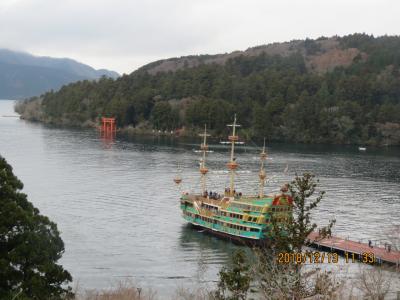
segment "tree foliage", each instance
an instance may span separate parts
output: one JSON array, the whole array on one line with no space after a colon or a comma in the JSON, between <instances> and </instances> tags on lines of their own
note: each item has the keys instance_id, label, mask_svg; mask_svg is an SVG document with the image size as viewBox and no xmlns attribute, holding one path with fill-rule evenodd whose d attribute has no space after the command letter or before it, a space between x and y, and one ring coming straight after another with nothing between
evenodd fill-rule
<instances>
[{"instance_id":1,"label":"tree foliage","mask_svg":"<svg viewBox=\"0 0 400 300\"><path fill-rule=\"evenodd\" d=\"M38 210L27 200L27 196L20 191L24 186L13 173L10 165L0 155L0 299L36 299L64 299L72 295L70 288L65 286L72 281L71 275L57 263L64 251L64 245L56 225L45 216L41 215Z\"/></svg>"},{"instance_id":2,"label":"tree foliage","mask_svg":"<svg viewBox=\"0 0 400 300\"><path fill-rule=\"evenodd\" d=\"M258 262L255 269L256 276L261 292L272 299L300 299L311 296L317 293L322 295L321 287L321 280L329 284L333 280L328 274L324 274L312 272L302 272L302 263L297 263L293 262L286 264L280 263L278 259L279 253L284 254L299 254L304 252L304 247L309 245L308 242L310 233L317 230L318 226L315 222L313 213L323 198L325 191L319 191L316 196L318 182L313 174L305 173L301 176L296 176L294 180L288 185L288 191L293 201L292 206L292 218L284 222L278 222L273 216L272 221L272 239L257 251ZM326 226L319 227L320 239L329 235L336 220L331 220ZM323 290L329 294L334 293L334 288Z\"/></svg>"},{"instance_id":3,"label":"tree foliage","mask_svg":"<svg viewBox=\"0 0 400 300\"><path fill-rule=\"evenodd\" d=\"M228 267L223 267L219 273L218 289L215 294L215 299L224 300L242 300L246 299L247 294L250 287L251 278L250 271L250 267L247 261L245 254L243 250L237 250L232 257L232 265Z\"/></svg>"},{"instance_id":4,"label":"tree foliage","mask_svg":"<svg viewBox=\"0 0 400 300\"><path fill-rule=\"evenodd\" d=\"M292 217L286 222L282 223L278 223L273 219L273 229L274 237L273 245L278 251L293 252L298 253L302 251L304 246L308 245L307 241L310 234L317 230L318 225L316 224L312 214L315 210L326 192L320 190L316 196L318 180L315 179L315 175L309 173L305 173L301 176L296 175L295 179L288 186L290 194L293 200L292 209ZM318 230L321 236L324 237L331 234L331 230L336 220L330 220L328 225L320 227Z\"/></svg>"}]
</instances>

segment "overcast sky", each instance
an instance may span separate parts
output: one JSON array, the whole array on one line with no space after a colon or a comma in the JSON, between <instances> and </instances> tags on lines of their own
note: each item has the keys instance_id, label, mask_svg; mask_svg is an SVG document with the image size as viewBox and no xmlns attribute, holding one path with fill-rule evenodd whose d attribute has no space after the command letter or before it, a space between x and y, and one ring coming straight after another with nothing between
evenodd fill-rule
<instances>
[{"instance_id":1,"label":"overcast sky","mask_svg":"<svg viewBox=\"0 0 400 300\"><path fill-rule=\"evenodd\" d=\"M72 58L97 68L105 68L115 70L121 73L129 73L141 66L154 60L185 55L222 53L245 49L252 46L295 39L314 38L321 36L344 35L356 32L364 32L376 35L398 35L400 31L400 0L227 0L30 0L0 0L0 48L26 51L36 55Z\"/></svg>"}]
</instances>

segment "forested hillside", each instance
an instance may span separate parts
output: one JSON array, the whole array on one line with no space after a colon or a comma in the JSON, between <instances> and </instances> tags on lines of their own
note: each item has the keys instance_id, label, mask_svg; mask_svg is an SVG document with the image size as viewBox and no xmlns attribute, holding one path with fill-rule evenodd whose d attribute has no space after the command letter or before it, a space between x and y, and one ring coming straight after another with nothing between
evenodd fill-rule
<instances>
[{"instance_id":1,"label":"forested hillside","mask_svg":"<svg viewBox=\"0 0 400 300\"><path fill-rule=\"evenodd\" d=\"M98 121L98 116L116 116L119 127L136 126L165 130L173 130L179 128L200 128L205 122L215 135L224 133L235 112L243 128L242 132L245 136L259 138L265 137L270 140L312 143L400 144L400 36L375 37L363 34L356 34L348 36L299 41L255 47L242 52L234 52L230 54L183 57L155 62L143 67L129 75L125 75L115 80L103 78L97 82L83 81L65 86L57 92L49 92L17 108L24 118L51 123L69 125L88 125Z\"/></svg>"}]
</instances>

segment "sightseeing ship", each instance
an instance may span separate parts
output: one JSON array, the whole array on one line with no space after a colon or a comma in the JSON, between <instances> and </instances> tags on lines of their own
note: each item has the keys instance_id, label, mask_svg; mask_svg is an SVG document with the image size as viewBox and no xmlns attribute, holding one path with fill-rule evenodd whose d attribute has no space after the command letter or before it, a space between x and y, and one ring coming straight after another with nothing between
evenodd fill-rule
<instances>
[{"instance_id":1,"label":"sightseeing ship","mask_svg":"<svg viewBox=\"0 0 400 300\"><path fill-rule=\"evenodd\" d=\"M292 206L292 198L287 194L288 190L287 185L283 186L280 193L267 195L264 194L264 189L266 178L266 173L264 167L264 163L267 157L265 146L265 141L260 157L261 165L259 173L259 192L255 195L244 195L235 189L235 172L239 167L235 157L235 144L240 143L236 128L241 126L236 123L236 115L233 124L229 125L232 129L232 134L228 137L230 145L230 159L227 164L230 180L230 185L224 189L222 194L207 192L206 187L206 177L209 170L206 166L206 153L208 152L207 137L209 136L205 127L204 133L199 135L203 137L200 147L200 151L202 154L199 171L201 175L201 191L199 194L183 193L180 199L180 206L185 220L194 225L214 234L234 240L254 243L258 243L267 240L271 235L271 228L272 222L280 223L285 221L291 216ZM182 183L182 179L178 176L173 180L178 184Z\"/></svg>"}]
</instances>

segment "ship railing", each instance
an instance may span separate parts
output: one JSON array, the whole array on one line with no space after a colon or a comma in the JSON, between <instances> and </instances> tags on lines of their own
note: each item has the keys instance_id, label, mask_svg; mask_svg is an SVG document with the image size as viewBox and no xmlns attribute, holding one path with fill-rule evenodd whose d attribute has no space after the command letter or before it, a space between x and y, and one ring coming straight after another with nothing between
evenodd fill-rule
<instances>
[{"instance_id":1,"label":"ship railing","mask_svg":"<svg viewBox=\"0 0 400 300\"><path fill-rule=\"evenodd\" d=\"M216 200L217 199L211 199L207 197L208 198L198 195L189 195L187 199L185 199L186 201L193 202L197 202L198 206L199 205L202 203L209 204L220 207L224 209L229 205L229 198L224 198Z\"/></svg>"},{"instance_id":2,"label":"ship railing","mask_svg":"<svg viewBox=\"0 0 400 300\"><path fill-rule=\"evenodd\" d=\"M259 195L245 195L247 196L235 197L235 201L244 202L248 202L255 201L253 200L259 198ZM265 195L264 198L273 198L276 196L272 195Z\"/></svg>"},{"instance_id":3,"label":"ship railing","mask_svg":"<svg viewBox=\"0 0 400 300\"><path fill-rule=\"evenodd\" d=\"M221 206L222 200L221 198L221 200L217 200L208 198L204 198L203 201L203 203L211 204L215 206Z\"/></svg>"}]
</instances>

